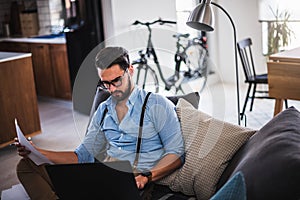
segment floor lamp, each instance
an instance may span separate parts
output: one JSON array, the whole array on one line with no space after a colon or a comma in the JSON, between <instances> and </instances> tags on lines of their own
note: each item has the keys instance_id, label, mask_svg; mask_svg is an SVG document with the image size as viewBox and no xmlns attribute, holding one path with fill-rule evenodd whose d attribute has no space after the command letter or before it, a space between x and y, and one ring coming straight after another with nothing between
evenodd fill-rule
<instances>
[{"instance_id":1,"label":"floor lamp","mask_svg":"<svg viewBox=\"0 0 300 200\"><path fill-rule=\"evenodd\" d=\"M233 21L229 14L224 8L210 0L204 0L199 4L197 5L191 13L186 24L192 28L203 31L213 31L214 29L214 14L211 5L213 5L217 7L223 11L229 19L231 23L233 29L234 35L234 42L235 58L236 76L237 96L238 121L239 126L240 124L240 109L239 90L239 86L238 65L237 50L236 45L237 41L236 36L236 29Z\"/></svg>"}]
</instances>

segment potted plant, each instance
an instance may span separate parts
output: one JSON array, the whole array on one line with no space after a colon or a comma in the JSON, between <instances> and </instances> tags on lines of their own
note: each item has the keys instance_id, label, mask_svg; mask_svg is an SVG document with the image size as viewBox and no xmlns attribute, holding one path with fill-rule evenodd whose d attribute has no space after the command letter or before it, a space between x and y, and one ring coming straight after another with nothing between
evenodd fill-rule
<instances>
[{"instance_id":1,"label":"potted plant","mask_svg":"<svg viewBox=\"0 0 300 200\"><path fill-rule=\"evenodd\" d=\"M290 14L287 10L285 10L281 12L280 13L278 7L274 13L274 11L270 6L271 11L275 18L275 20L270 21L268 25L268 51L267 55L270 55L278 52L284 49L281 48L288 46L291 40L291 36L295 35L294 34L292 30L289 27L288 23L291 15Z\"/></svg>"}]
</instances>

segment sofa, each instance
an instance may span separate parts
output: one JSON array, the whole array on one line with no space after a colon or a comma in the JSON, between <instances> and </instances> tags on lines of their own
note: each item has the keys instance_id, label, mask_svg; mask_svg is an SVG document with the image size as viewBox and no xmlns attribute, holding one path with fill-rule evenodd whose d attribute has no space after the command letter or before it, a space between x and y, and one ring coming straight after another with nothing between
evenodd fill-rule
<instances>
[{"instance_id":1,"label":"sofa","mask_svg":"<svg viewBox=\"0 0 300 200\"><path fill-rule=\"evenodd\" d=\"M198 105L200 98L198 92L184 95L168 97L176 106L176 111L180 121L186 148L186 160L183 166L166 177L156 182L156 185L169 189L162 191L174 199L210 199L214 200L221 199L244 199L263 200L270 199L274 200L279 199L286 199L293 200L300 199L300 113L295 107L290 107L280 113L263 126L260 130L253 130L249 128L236 125L216 119L198 109ZM91 111L91 115L100 103L110 96L108 93L98 88L96 93Z\"/></svg>"}]
</instances>

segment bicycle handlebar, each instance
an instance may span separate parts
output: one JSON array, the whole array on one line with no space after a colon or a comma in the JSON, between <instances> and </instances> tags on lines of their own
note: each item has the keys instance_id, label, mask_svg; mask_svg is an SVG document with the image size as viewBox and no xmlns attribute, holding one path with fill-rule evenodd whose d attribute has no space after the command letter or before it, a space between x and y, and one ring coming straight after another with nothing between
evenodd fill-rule
<instances>
[{"instance_id":1,"label":"bicycle handlebar","mask_svg":"<svg viewBox=\"0 0 300 200\"><path fill-rule=\"evenodd\" d=\"M174 21L163 20L159 18L160 19L150 22L141 22L137 20L131 25L139 25L137 24L148 26L152 25L156 23L159 23L160 25L169 24L175 24L178 22Z\"/></svg>"}]
</instances>

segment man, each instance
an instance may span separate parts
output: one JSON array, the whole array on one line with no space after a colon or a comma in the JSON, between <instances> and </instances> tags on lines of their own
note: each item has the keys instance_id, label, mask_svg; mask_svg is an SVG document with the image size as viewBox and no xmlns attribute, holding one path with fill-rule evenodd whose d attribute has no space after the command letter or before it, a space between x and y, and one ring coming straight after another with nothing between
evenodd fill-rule
<instances>
[{"instance_id":1,"label":"man","mask_svg":"<svg viewBox=\"0 0 300 200\"><path fill-rule=\"evenodd\" d=\"M106 147L107 158L112 158L122 160L128 160L134 165L139 124L140 115L147 92L137 87L132 80L134 69L130 63L127 50L121 47L106 47L99 52L96 56L96 66L102 83L101 87L109 91L111 95L106 101L100 104L93 117L89 125L88 130L83 142L78 146L74 152L58 152L45 150L37 147L35 148L39 151L54 163L73 163L94 162L101 150ZM164 97L157 94L152 93L147 102L144 117L144 123L139 158L137 165L137 171L144 172L135 177L138 189L143 189L148 182L157 180L169 174L183 164L184 156L184 145L179 122L173 104ZM17 167L17 175L32 200L37 199L55 199L56 196L48 176L43 166L37 166L27 157L30 152L17 142L18 151L19 155L23 157L20 161ZM104 119L102 124L101 122L102 116Z\"/></svg>"}]
</instances>

